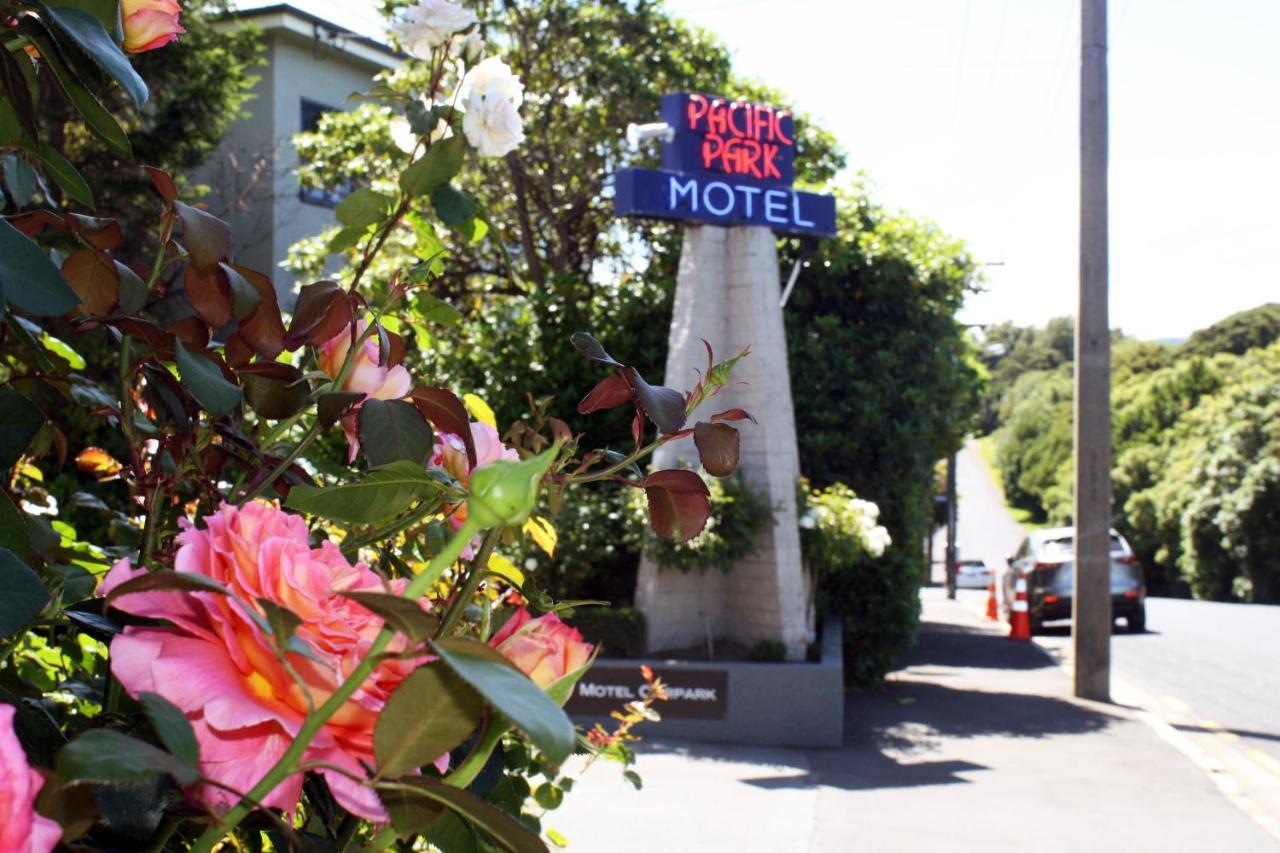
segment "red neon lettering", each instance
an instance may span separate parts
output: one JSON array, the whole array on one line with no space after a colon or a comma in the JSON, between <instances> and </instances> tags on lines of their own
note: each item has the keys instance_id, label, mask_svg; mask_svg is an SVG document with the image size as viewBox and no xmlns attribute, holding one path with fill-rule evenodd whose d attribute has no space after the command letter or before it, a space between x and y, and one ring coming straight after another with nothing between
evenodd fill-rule
<instances>
[{"instance_id":1,"label":"red neon lettering","mask_svg":"<svg viewBox=\"0 0 1280 853\"><path fill-rule=\"evenodd\" d=\"M709 170L713 168L714 161L723 154L724 146L724 141L722 137L712 134L708 134L704 138L701 150L704 168Z\"/></svg>"},{"instance_id":2,"label":"red neon lettering","mask_svg":"<svg viewBox=\"0 0 1280 853\"><path fill-rule=\"evenodd\" d=\"M725 102L721 99L712 100L709 111L707 124L708 132L718 134L722 136L726 135L728 128L728 117Z\"/></svg>"},{"instance_id":3,"label":"red neon lettering","mask_svg":"<svg viewBox=\"0 0 1280 853\"><path fill-rule=\"evenodd\" d=\"M782 126L782 119L785 117L791 117L792 113L786 109L781 111L776 111L773 116L773 124L777 139L786 145L794 145L793 139L789 138L783 133Z\"/></svg>"},{"instance_id":4,"label":"red neon lettering","mask_svg":"<svg viewBox=\"0 0 1280 853\"><path fill-rule=\"evenodd\" d=\"M757 178L764 177L758 165L761 157L761 143L753 139L742 142L743 150L741 163L742 167L740 173L744 175L748 173Z\"/></svg>"},{"instance_id":5,"label":"red neon lettering","mask_svg":"<svg viewBox=\"0 0 1280 853\"><path fill-rule=\"evenodd\" d=\"M775 160L779 152L778 146L767 143L763 145L763 177L768 178L782 179L782 175L777 166Z\"/></svg>"},{"instance_id":6,"label":"red neon lettering","mask_svg":"<svg viewBox=\"0 0 1280 853\"><path fill-rule=\"evenodd\" d=\"M706 98L699 94L690 94L686 111L690 130L697 130L698 121L707 113L709 106Z\"/></svg>"},{"instance_id":7,"label":"red neon lettering","mask_svg":"<svg viewBox=\"0 0 1280 853\"><path fill-rule=\"evenodd\" d=\"M739 102L735 101L730 104L727 115L727 123L733 135L740 138L750 136L745 128L741 130L735 125L733 120L736 112L746 106Z\"/></svg>"}]
</instances>

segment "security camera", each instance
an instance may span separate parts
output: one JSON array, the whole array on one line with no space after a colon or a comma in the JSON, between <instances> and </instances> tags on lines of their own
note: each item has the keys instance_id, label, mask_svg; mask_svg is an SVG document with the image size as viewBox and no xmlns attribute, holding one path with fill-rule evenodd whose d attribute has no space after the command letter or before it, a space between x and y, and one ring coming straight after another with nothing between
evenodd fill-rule
<instances>
[{"instance_id":1,"label":"security camera","mask_svg":"<svg viewBox=\"0 0 1280 853\"><path fill-rule=\"evenodd\" d=\"M674 137L674 128L664 122L654 122L652 123L638 124L632 123L628 125L626 132L626 138L631 148L639 148L642 143L657 139L669 143Z\"/></svg>"}]
</instances>

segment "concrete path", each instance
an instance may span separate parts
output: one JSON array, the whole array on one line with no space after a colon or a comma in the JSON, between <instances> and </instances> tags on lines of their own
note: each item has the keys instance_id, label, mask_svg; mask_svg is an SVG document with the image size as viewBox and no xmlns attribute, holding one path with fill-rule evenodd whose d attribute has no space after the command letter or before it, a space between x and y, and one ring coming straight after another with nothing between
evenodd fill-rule
<instances>
[{"instance_id":1,"label":"concrete path","mask_svg":"<svg viewBox=\"0 0 1280 853\"><path fill-rule=\"evenodd\" d=\"M1049 851L1277 851L1280 845L1262 826L1233 807L1207 775L1126 708L1071 701L1069 680L1047 651L1034 644L1013 644L961 602L946 601L938 590L924 590L921 640L883 691L848 696L845 745L836 751L712 746L661 741L660 724L649 729L637 768L646 785L637 793L612 765L597 765L545 823L568 837L571 851L989 851L993 849Z\"/></svg>"}]
</instances>

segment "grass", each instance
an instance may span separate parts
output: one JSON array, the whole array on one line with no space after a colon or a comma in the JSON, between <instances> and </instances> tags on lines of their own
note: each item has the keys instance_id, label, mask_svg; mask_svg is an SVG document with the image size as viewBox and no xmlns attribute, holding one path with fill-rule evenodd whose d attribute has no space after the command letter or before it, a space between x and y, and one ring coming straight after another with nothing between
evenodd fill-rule
<instances>
[{"instance_id":1,"label":"grass","mask_svg":"<svg viewBox=\"0 0 1280 853\"><path fill-rule=\"evenodd\" d=\"M993 482L1000 492L1008 511L1014 520L1027 530L1033 530L1045 528L1051 526L1045 521L1036 521L1028 510L1010 504L1004 493L1002 482L999 472L998 453L994 434L979 437L976 442L979 448L981 458Z\"/></svg>"}]
</instances>

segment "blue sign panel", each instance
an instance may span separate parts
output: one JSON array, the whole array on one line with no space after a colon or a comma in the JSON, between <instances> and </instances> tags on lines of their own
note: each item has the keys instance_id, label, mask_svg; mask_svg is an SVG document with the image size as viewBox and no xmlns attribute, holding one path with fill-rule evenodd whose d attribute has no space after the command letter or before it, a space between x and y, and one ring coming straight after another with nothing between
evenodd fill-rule
<instances>
[{"instance_id":1,"label":"blue sign panel","mask_svg":"<svg viewBox=\"0 0 1280 853\"><path fill-rule=\"evenodd\" d=\"M662 169L621 169L615 175L615 207L617 214L702 222L720 225L759 225L784 233L831 236L836 233L834 197L792 190L795 173L795 133L792 112L769 106L681 91L662 97L662 118L673 131L673 138L663 144Z\"/></svg>"},{"instance_id":2,"label":"blue sign panel","mask_svg":"<svg viewBox=\"0 0 1280 853\"><path fill-rule=\"evenodd\" d=\"M618 214L680 220L690 220L725 226L738 225L760 225L784 233L832 236L836 233L835 200L833 196L796 191L784 186L763 186L751 182L705 174L686 174L650 169L621 169L615 175L615 209Z\"/></svg>"}]
</instances>

